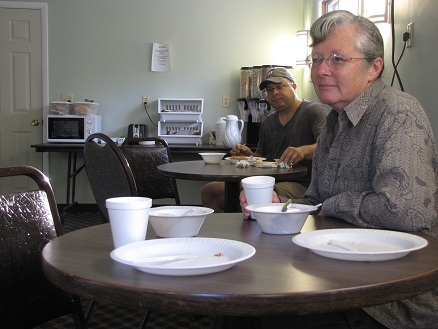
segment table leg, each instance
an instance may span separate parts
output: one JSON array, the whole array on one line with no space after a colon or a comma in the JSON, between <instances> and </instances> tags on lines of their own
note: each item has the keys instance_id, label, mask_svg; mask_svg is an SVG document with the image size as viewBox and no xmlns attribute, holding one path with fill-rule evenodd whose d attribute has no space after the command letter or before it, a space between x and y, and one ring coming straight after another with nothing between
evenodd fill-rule
<instances>
[{"instance_id":1,"label":"table leg","mask_svg":"<svg viewBox=\"0 0 438 329\"><path fill-rule=\"evenodd\" d=\"M66 206L62 209L61 216L61 221L63 222L66 212L68 211L76 205L77 205L77 201L75 201L75 193L76 177L82 170L85 166L84 164L77 169L77 153L74 151L71 152L69 152L68 160L68 164L67 183ZM70 192L71 194L71 203L70 200ZM73 152L73 157L72 155Z\"/></svg>"},{"instance_id":2,"label":"table leg","mask_svg":"<svg viewBox=\"0 0 438 329\"><path fill-rule=\"evenodd\" d=\"M225 212L229 213L232 212L241 212L239 197L240 193L240 182L225 182L225 203L224 208Z\"/></svg>"},{"instance_id":3,"label":"table leg","mask_svg":"<svg viewBox=\"0 0 438 329\"><path fill-rule=\"evenodd\" d=\"M72 203L75 203L75 192L76 180L76 176L80 171L81 170L77 171L77 154L75 151L73 157L74 157L73 164L73 170L71 176L72 182L72 186L71 195Z\"/></svg>"},{"instance_id":4,"label":"table leg","mask_svg":"<svg viewBox=\"0 0 438 329\"><path fill-rule=\"evenodd\" d=\"M68 152L68 159L67 178L67 182L66 201L66 205L69 205L70 203L70 197L71 183L71 179L70 181L71 176L72 168L71 170L72 164L72 152ZM75 159L76 161L76 158Z\"/></svg>"}]
</instances>

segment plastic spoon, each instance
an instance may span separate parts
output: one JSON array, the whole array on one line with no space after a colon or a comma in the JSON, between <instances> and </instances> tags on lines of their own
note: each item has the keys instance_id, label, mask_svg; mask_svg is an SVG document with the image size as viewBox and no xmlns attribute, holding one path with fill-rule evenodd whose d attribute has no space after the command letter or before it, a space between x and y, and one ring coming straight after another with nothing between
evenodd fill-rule
<instances>
[{"instance_id":1,"label":"plastic spoon","mask_svg":"<svg viewBox=\"0 0 438 329\"><path fill-rule=\"evenodd\" d=\"M132 260L133 265L134 264L142 263L157 262L167 262L177 260L185 260L194 259L200 257L197 255L192 255L188 254L186 255L180 255L160 256L144 257Z\"/></svg>"},{"instance_id":2,"label":"plastic spoon","mask_svg":"<svg viewBox=\"0 0 438 329\"><path fill-rule=\"evenodd\" d=\"M194 209L192 208L190 209L189 209L180 215L177 215L173 213L167 212L162 212L158 213L158 215L165 216L175 216L173 217L177 216L180 217L188 215L194 212Z\"/></svg>"},{"instance_id":3,"label":"plastic spoon","mask_svg":"<svg viewBox=\"0 0 438 329\"><path fill-rule=\"evenodd\" d=\"M330 245L343 249L349 251L353 251L357 252L358 250L347 243L333 239L329 239L331 240L328 240L327 244Z\"/></svg>"},{"instance_id":4,"label":"plastic spoon","mask_svg":"<svg viewBox=\"0 0 438 329\"><path fill-rule=\"evenodd\" d=\"M289 199L283 206L281 210L282 212L286 212L288 208L291 208L300 209L299 207L295 207L295 206L290 207L290 206L292 199ZM321 203L318 204L313 207L319 208L322 204L323 203Z\"/></svg>"},{"instance_id":5,"label":"plastic spoon","mask_svg":"<svg viewBox=\"0 0 438 329\"><path fill-rule=\"evenodd\" d=\"M192 208L188 210L181 215L182 216L184 216L192 214L194 211L194 209Z\"/></svg>"},{"instance_id":6,"label":"plastic spoon","mask_svg":"<svg viewBox=\"0 0 438 329\"><path fill-rule=\"evenodd\" d=\"M288 207L290 204L292 200L291 198L287 200L287 201L283 206L281 210L282 212L286 212Z\"/></svg>"}]
</instances>

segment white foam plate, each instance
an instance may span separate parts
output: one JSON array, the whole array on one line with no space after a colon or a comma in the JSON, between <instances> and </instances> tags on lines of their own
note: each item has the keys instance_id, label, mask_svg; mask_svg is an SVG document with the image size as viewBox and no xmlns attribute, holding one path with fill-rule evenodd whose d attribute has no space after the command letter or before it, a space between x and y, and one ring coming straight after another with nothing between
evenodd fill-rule
<instances>
[{"instance_id":1,"label":"white foam plate","mask_svg":"<svg viewBox=\"0 0 438 329\"><path fill-rule=\"evenodd\" d=\"M356 229L337 229L319 230L298 234L291 239L295 244L311 250L315 253L325 257L344 260L355 261L382 261L400 258L411 252L425 247L429 243L423 238L415 235L402 232L372 229ZM328 244L329 240L333 240L338 241L348 247L353 247L357 251L349 251L333 245Z\"/></svg>"},{"instance_id":2,"label":"white foam plate","mask_svg":"<svg viewBox=\"0 0 438 329\"><path fill-rule=\"evenodd\" d=\"M225 160L227 160L234 164L238 162L236 161L246 161L250 163L254 163L253 162L266 160L266 158L262 157L257 157L243 156L240 158L244 158L246 159L235 160L237 159L232 159L232 157L226 157Z\"/></svg>"},{"instance_id":3,"label":"white foam plate","mask_svg":"<svg viewBox=\"0 0 438 329\"><path fill-rule=\"evenodd\" d=\"M141 145L155 146L155 141L139 141L138 143Z\"/></svg>"},{"instance_id":4,"label":"white foam plate","mask_svg":"<svg viewBox=\"0 0 438 329\"><path fill-rule=\"evenodd\" d=\"M118 248L112 251L110 255L115 261L132 266L141 271L154 274L176 276L185 276L206 274L218 272L228 269L241 262L251 257L255 254L255 248L248 244L238 241L213 238L191 237L193 238L168 238L149 240L132 243ZM140 263L141 259L153 257L176 256L187 256L194 256L190 259L180 259L151 261Z\"/></svg>"}]
</instances>

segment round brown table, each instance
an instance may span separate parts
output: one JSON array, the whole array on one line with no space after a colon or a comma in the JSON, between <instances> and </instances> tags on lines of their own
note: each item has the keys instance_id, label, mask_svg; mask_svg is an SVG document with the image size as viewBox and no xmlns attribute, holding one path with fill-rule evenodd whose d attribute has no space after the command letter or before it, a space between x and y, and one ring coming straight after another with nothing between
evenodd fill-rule
<instances>
[{"instance_id":1,"label":"round brown table","mask_svg":"<svg viewBox=\"0 0 438 329\"><path fill-rule=\"evenodd\" d=\"M218 164L207 164L202 160L196 161L186 161L176 162L160 165L156 168L163 175L179 179L205 181L225 181L225 212L241 212L239 199L240 189L240 181L244 178L252 176L271 176L275 178L276 182L285 181L292 181L306 175L308 171L306 167L302 166L295 166L291 169L271 168L260 168L253 166L245 168L239 168L234 164L227 160L223 160Z\"/></svg>"},{"instance_id":2,"label":"round brown table","mask_svg":"<svg viewBox=\"0 0 438 329\"><path fill-rule=\"evenodd\" d=\"M357 262L325 258L295 244L291 241L292 235L273 235L262 233L257 223L250 220L242 220L241 213L208 215L198 236L231 239L245 242L255 247L256 253L253 257L227 270L212 274L193 276L165 276L145 273L111 259L110 255L113 245L109 224L98 225L68 233L48 243L42 252L42 265L45 274L50 281L70 293L102 303L113 304L140 310L148 309L155 311L213 315L244 316L315 313L360 308L408 298L433 289L438 286L438 239L422 234L429 242L428 246L399 259L376 262ZM340 220L331 218L310 216L302 231L335 228L348 228L352 226ZM149 226L147 239L156 239L155 231Z\"/></svg>"}]
</instances>

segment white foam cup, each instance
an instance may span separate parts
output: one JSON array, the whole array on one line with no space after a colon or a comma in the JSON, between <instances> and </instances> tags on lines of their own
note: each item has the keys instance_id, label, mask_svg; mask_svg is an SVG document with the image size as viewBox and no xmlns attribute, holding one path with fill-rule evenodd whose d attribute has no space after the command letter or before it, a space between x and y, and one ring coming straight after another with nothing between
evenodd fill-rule
<instances>
[{"instance_id":1,"label":"white foam cup","mask_svg":"<svg viewBox=\"0 0 438 329\"><path fill-rule=\"evenodd\" d=\"M270 176L253 176L242 179L241 183L244 190L248 205L263 204L268 203L272 203L272 199L275 182L275 178ZM251 217L254 218L253 214L251 212Z\"/></svg>"},{"instance_id":2,"label":"white foam cup","mask_svg":"<svg viewBox=\"0 0 438 329\"><path fill-rule=\"evenodd\" d=\"M149 210L152 205L152 199L141 197L118 197L114 198L106 199L106 206L108 210L109 218L113 240L115 248L134 242L145 240L146 236L149 216Z\"/></svg>"}]
</instances>

